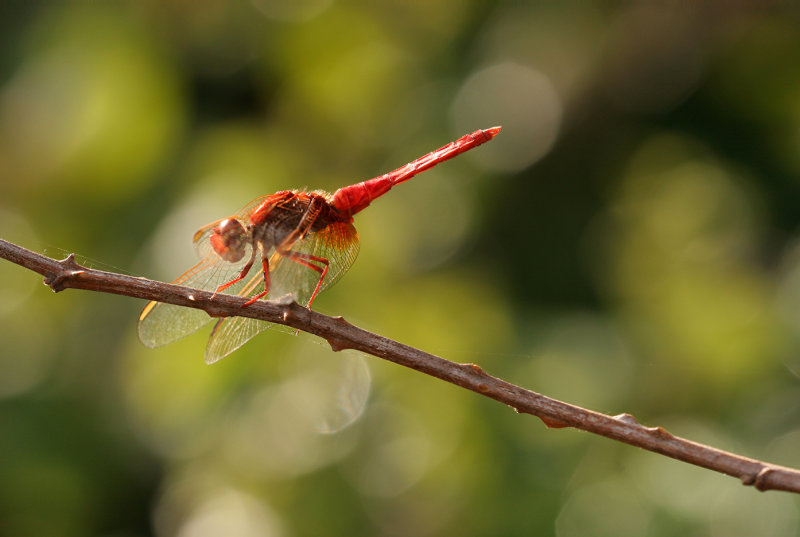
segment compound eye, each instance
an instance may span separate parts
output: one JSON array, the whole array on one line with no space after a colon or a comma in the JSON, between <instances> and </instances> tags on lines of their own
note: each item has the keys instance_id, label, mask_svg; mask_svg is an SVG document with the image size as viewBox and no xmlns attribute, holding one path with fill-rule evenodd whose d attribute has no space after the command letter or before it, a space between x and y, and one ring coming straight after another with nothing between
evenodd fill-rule
<instances>
[{"instance_id":1,"label":"compound eye","mask_svg":"<svg viewBox=\"0 0 800 537\"><path fill-rule=\"evenodd\" d=\"M236 262L242 259L245 253L245 238L246 232L244 227L237 219L229 218L220 222L212 231L210 238L210 243L215 252L224 260L230 262Z\"/></svg>"}]
</instances>

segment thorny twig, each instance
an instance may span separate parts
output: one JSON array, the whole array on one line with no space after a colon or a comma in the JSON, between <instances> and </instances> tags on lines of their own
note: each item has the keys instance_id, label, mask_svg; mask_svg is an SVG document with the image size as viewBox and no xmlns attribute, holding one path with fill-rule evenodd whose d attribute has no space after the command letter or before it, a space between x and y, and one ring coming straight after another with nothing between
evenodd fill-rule
<instances>
[{"instance_id":1,"label":"thorny twig","mask_svg":"<svg viewBox=\"0 0 800 537\"><path fill-rule=\"evenodd\" d=\"M85 268L76 263L73 254L60 262L0 239L0 257L43 275L45 283L56 292L69 288L90 290L123 295L201 309L213 317L244 316L293 327L326 339L334 351L355 349L441 379L506 404L518 412L531 414L540 418L550 427L572 427L603 436L741 479L743 484L755 486L759 490L781 490L800 493L800 471L755 460L690 441L673 435L661 427L645 427L629 414L610 416L553 399L489 375L476 365L455 363L367 331L350 324L341 317L329 317L302 307L292 300L260 301L242 309L247 299L223 294L212 296L210 292L124 275Z\"/></svg>"}]
</instances>

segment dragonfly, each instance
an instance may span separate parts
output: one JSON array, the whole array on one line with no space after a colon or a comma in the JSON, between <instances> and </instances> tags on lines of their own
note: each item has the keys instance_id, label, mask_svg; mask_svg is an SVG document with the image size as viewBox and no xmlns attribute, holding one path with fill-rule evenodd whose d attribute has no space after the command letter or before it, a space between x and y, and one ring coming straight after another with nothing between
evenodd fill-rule
<instances>
[{"instance_id":1,"label":"dragonfly","mask_svg":"<svg viewBox=\"0 0 800 537\"><path fill-rule=\"evenodd\" d=\"M352 217L395 186L434 166L487 142L502 130L499 126L472 132L389 173L338 189L333 195L323 191L285 190L257 198L233 215L202 227L193 235L193 243L200 261L172 283L218 293L225 292L249 298L242 308L261 300L291 294L298 303L310 309L318 294L336 283L353 264L358 254L359 241ZM140 315L138 329L140 339L147 347L157 347L171 343L198 330L212 319L202 310L161 303L149 302ZM234 316L217 319L207 343L205 354L206 363L214 363L230 354L271 325L267 322L245 317Z\"/></svg>"}]
</instances>

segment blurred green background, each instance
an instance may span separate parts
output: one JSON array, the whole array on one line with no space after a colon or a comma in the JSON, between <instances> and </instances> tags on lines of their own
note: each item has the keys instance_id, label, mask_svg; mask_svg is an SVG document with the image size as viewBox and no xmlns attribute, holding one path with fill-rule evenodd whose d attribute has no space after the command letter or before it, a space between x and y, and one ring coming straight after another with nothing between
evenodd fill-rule
<instances>
[{"instance_id":1,"label":"blurred green background","mask_svg":"<svg viewBox=\"0 0 800 537\"><path fill-rule=\"evenodd\" d=\"M478 363L491 373L551 396L611 414L626 412L684 437L780 464L800 467L800 11L794 8L751 9L702 1L693 7L625 3L441 2L139 0L108 2L6 2L0 11L0 237L58 258L75 251L85 265L170 281L193 264L192 234L199 226L230 214L257 196L288 188L335 188L386 172L475 129L504 125L498 138L399 187L356 218L362 254L349 274L316 302L315 309L452 360ZM0 272L0 536L439 536L786 536L800 533L800 502L789 493L758 493L732 479L574 430L548 430L537 420L420 374L353 353L335 353L314 338L267 331L222 363L203 365L206 330L165 348L148 350L136 338L136 323L143 301L70 289L55 297L34 274L2 261Z\"/></svg>"}]
</instances>

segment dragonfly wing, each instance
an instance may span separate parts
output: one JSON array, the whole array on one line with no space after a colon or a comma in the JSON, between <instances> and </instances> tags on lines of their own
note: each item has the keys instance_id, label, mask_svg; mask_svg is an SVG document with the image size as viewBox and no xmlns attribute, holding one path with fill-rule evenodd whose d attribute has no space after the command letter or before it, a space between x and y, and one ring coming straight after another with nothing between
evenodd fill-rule
<instances>
[{"instance_id":1,"label":"dragonfly wing","mask_svg":"<svg viewBox=\"0 0 800 537\"><path fill-rule=\"evenodd\" d=\"M213 364L232 353L258 334L273 325L267 322L245 317L229 317L218 320L208 341L205 354L205 360L207 364Z\"/></svg>"},{"instance_id":2,"label":"dragonfly wing","mask_svg":"<svg viewBox=\"0 0 800 537\"><path fill-rule=\"evenodd\" d=\"M208 341L205 354L205 360L207 364L212 364L229 355L261 332L273 325L267 322L245 317L227 317L218 320L214 327ZM261 271L257 271L247 281L244 285L237 284L237 294L244 297L252 296L263 289L263 275Z\"/></svg>"},{"instance_id":3,"label":"dragonfly wing","mask_svg":"<svg viewBox=\"0 0 800 537\"><path fill-rule=\"evenodd\" d=\"M336 224L331 225L296 242L291 250L327 259L329 263L329 271L320 289L325 289L337 281L352 265L358 253L358 238L354 227L350 224ZM274 299L291 293L299 304L307 305L319 280L319 273L280 254L274 253L270 259L270 274L271 288L267 298ZM266 322L244 317L228 317L218 321L209 339L206 350L206 362L210 364L218 361L236 350L258 334L274 325ZM245 285L238 290L239 296L253 296L262 290L263 275L259 272L253 275Z\"/></svg>"},{"instance_id":4,"label":"dragonfly wing","mask_svg":"<svg viewBox=\"0 0 800 537\"><path fill-rule=\"evenodd\" d=\"M139 338L145 346L153 348L169 344L198 330L212 319L204 311L190 308L183 308L174 305L155 302L150 302L143 312L139 322L138 330Z\"/></svg>"},{"instance_id":5,"label":"dragonfly wing","mask_svg":"<svg viewBox=\"0 0 800 537\"><path fill-rule=\"evenodd\" d=\"M320 287L320 291L327 289L337 282L350 268L358 255L359 247L358 236L353 224L338 222L330 225L297 241L288 248L292 251L325 259L329 262L328 271ZM276 254L271 257L271 283L270 298L278 298L290 293L299 304L307 306L320 277L319 273L285 255ZM310 261L313 265L322 266L320 262Z\"/></svg>"},{"instance_id":6,"label":"dragonfly wing","mask_svg":"<svg viewBox=\"0 0 800 537\"><path fill-rule=\"evenodd\" d=\"M140 316L138 330L140 339L147 347L159 347L175 341L195 332L211 320L205 311L197 309L156 302L150 302L144 309ZM221 285L235 278L240 273L250 256L251 251L249 245L242 261L234 263L227 262L219 258L215 253L211 253L196 265L173 282L175 284L210 291L214 291ZM232 292L236 292L237 286L232 286Z\"/></svg>"},{"instance_id":7,"label":"dragonfly wing","mask_svg":"<svg viewBox=\"0 0 800 537\"><path fill-rule=\"evenodd\" d=\"M309 263L322 267L319 258L328 260L328 272L320 287L320 291L332 286L352 265L358 253L358 236L352 224L338 222L305 236L289 246L291 251L313 256ZM139 323L139 337L146 346L153 347L165 345L192 333L207 323L211 318L201 310L154 302L150 302L143 311ZM194 236L196 250L203 260L172 283L212 291L232 280L240 274L252 254L252 246L248 245L244 257L235 263L224 261L214 252L209 240L218 221L199 229ZM320 273L288 257L275 252L270 259L270 273L271 289L267 298L277 298L291 293L297 302L307 306L319 281ZM218 320L207 345L206 362L213 363L228 355L260 332L270 327L270 323L239 317ZM251 276L224 290L228 293L246 297L255 295L262 289L263 275L257 269L252 269ZM232 217L245 223L249 221L249 214L273 195L257 198Z\"/></svg>"}]
</instances>

